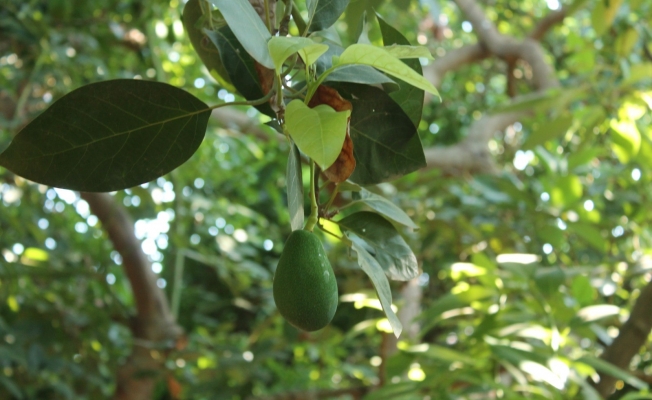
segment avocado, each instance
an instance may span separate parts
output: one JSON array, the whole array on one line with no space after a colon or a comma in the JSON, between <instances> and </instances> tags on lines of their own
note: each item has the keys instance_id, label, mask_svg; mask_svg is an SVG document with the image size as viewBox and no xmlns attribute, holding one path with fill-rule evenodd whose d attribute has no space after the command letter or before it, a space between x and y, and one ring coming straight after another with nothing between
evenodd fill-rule
<instances>
[{"instance_id":1,"label":"avocado","mask_svg":"<svg viewBox=\"0 0 652 400\"><path fill-rule=\"evenodd\" d=\"M196 52L211 74L221 85L231 89L232 85L228 73L223 64L218 50L213 43L197 25L199 20L203 14L199 0L189 0L183 8L182 22L192 45Z\"/></svg>"},{"instance_id":2,"label":"avocado","mask_svg":"<svg viewBox=\"0 0 652 400\"><path fill-rule=\"evenodd\" d=\"M324 250L322 243L314 233L304 230L297 230L292 232L286 242L275 273L273 283L273 294L276 305L280 313L291 325L306 331L314 331L324 328L332 319L338 306L338 292L336 279L333 270Z\"/></svg>"}]
</instances>

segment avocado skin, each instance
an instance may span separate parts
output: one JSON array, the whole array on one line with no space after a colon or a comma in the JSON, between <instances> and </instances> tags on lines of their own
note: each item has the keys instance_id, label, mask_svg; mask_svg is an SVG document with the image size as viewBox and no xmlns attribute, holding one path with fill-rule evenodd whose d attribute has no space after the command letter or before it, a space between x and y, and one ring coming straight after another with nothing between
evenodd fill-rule
<instances>
[{"instance_id":1,"label":"avocado skin","mask_svg":"<svg viewBox=\"0 0 652 400\"><path fill-rule=\"evenodd\" d=\"M335 313L338 303L338 292L336 279L333 271L320 240L314 233L304 230L297 230L292 232L286 242L277 267L273 282L273 294L276 305L280 313L291 325L306 331L315 331L321 329L330 323Z\"/></svg>"},{"instance_id":2,"label":"avocado skin","mask_svg":"<svg viewBox=\"0 0 652 400\"><path fill-rule=\"evenodd\" d=\"M231 80L223 64L218 50L210 39L199 29L195 25L202 16L202 12L199 0L189 0L184 7L182 15L182 23L187 33L193 47L208 70L216 74L228 84L231 85Z\"/></svg>"}]
</instances>

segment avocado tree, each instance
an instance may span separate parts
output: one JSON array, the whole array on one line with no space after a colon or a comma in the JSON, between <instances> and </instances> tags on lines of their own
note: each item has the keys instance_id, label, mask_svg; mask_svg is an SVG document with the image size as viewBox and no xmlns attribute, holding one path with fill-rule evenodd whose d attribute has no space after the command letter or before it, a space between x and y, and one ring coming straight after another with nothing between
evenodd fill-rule
<instances>
[{"instance_id":1,"label":"avocado tree","mask_svg":"<svg viewBox=\"0 0 652 400\"><path fill-rule=\"evenodd\" d=\"M645 23L647 4L573 2L569 5L497 3L486 10L473 1L438 2L326 1L212 1L171 2L174 12L155 2L145 13L136 3L116 2L108 27L138 58L120 56L108 59L128 70L149 59L140 73L109 73L110 80L101 77L116 66L89 64L84 79L60 89L53 105L34 80L17 92L4 133L17 133L0 156L6 182L1 194L11 216L29 207L62 213L68 205L78 233L96 232L94 244L74 235L46 239L17 229L2 245L10 283L5 372L0 382L13 397L73 396L115 393L115 398L150 398L163 391L174 398L267 397L467 398L483 393L505 398L599 398L618 388L645 399L648 350L640 350L652 323L644 308L650 291L646 276L646 216L637 206L646 194L621 176L626 171L636 183L646 175L649 96L643 89L650 78ZM59 348L19 334L21 323L56 314L57 307L83 292L63 284L77 276L93 288L84 296L107 310L107 317L94 313L95 331L82 321L55 327L56 332L76 334L86 346ZM12 6L6 11L12 32L35 32L23 21L106 16L101 10L72 9L57 1L47 6ZM31 66L33 78L57 63L51 53L81 60L85 42L74 36L61 40L54 36ZM96 389L75 389L75 377L60 383L49 372L65 370L83 376L78 364L104 366L108 356L110 369L97 371ZM21 300L21 292L44 286L48 273L63 280L44 302ZM306 330L328 328L313 334L300 333L274 317L277 309L291 324ZM428 10L417 32L407 10ZM87 222L92 211L112 245L101 246L102 233ZM166 223L165 234L150 238L144 231ZM72 361L55 366L53 353L72 355ZM48 186L82 191L67 204L68 193ZM40 227L57 222L46 215L35 219ZM124 29L137 15L143 29ZM211 124L228 127L215 139ZM22 117L27 104L39 104L26 119ZM101 259L112 260L117 269L95 264ZM405 281L393 293L388 279ZM123 305L137 309L135 318L130 318ZM21 73L14 57L3 60ZM370 279L359 279L355 263ZM206 70L191 63L198 55ZM102 43L105 55L118 51ZM446 93L439 104L436 85ZM130 354L116 350L129 342Z\"/></svg>"}]
</instances>

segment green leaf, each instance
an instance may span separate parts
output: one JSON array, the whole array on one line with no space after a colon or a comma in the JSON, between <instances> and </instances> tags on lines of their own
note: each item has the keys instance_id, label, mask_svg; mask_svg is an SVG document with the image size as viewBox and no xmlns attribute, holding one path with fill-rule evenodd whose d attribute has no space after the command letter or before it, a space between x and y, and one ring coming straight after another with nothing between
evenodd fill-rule
<instances>
[{"instance_id":1,"label":"green leaf","mask_svg":"<svg viewBox=\"0 0 652 400\"><path fill-rule=\"evenodd\" d=\"M393 225L383 217L373 212L365 211L361 211L350 215L337 222L341 228L350 232L354 233L366 242L373 250L374 256L390 278L394 280L399 280L406 281L415 277L419 274L419 270L416 257L410 248Z\"/></svg>"},{"instance_id":2,"label":"green leaf","mask_svg":"<svg viewBox=\"0 0 652 400\"><path fill-rule=\"evenodd\" d=\"M647 383L630 374L629 372L601 359L589 355L579 358L576 362L584 363L592 367L597 371L608 374L623 381L627 384L639 389L647 389L648 387Z\"/></svg>"},{"instance_id":3,"label":"green leaf","mask_svg":"<svg viewBox=\"0 0 652 400\"><path fill-rule=\"evenodd\" d=\"M419 169L426 165L423 149L417 130L412 121L401 108L384 91L371 86L351 84L339 84L334 86L342 96L347 96L353 107L350 124L350 134L354 144L354 155L358 165L349 179L354 182L362 185L375 184L403 176Z\"/></svg>"},{"instance_id":4,"label":"green leaf","mask_svg":"<svg viewBox=\"0 0 652 400\"><path fill-rule=\"evenodd\" d=\"M617 12L623 0L597 0L591 16L592 24L597 36L603 35L612 25Z\"/></svg>"},{"instance_id":5,"label":"green leaf","mask_svg":"<svg viewBox=\"0 0 652 400\"><path fill-rule=\"evenodd\" d=\"M315 11L308 16L313 19L308 31L312 32L326 29L333 25L344 11L349 4L349 0L307 0L307 7L309 11Z\"/></svg>"},{"instance_id":6,"label":"green leaf","mask_svg":"<svg viewBox=\"0 0 652 400\"><path fill-rule=\"evenodd\" d=\"M387 51L393 56L399 59L405 59L424 58L432 60L433 58L429 50L424 46L418 46L394 44L390 45L386 44L384 48Z\"/></svg>"},{"instance_id":7,"label":"green leaf","mask_svg":"<svg viewBox=\"0 0 652 400\"><path fill-rule=\"evenodd\" d=\"M578 275L573 278L571 285L571 289L572 297L578 302L580 306L584 307L593 304L596 291L594 287L592 286L589 278L583 275Z\"/></svg>"},{"instance_id":8,"label":"green leaf","mask_svg":"<svg viewBox=\"0 0 652 400\"><path fill-rule=\"evenodd\" d=\"M274 62L277 73L281 72L283 64L288 57L298 52L306 65L311 65L324 53L328 50L328 46L324 44L319 44L308 38L300 37L274 37L269 40L268 45L269 51Z\"/></svg>"},{"instance_id":9,"label":"green leaf","mask_svg":"<svg viewBox=\"0 0 652 400\"><path fill-rule=\"evenodd\" d=\"M24 397L22 391L21 391L19 386L17 385L11 380L2 376L0 376L0 382L4 387L14 398L19 400L24 399Z\"/></svg>"},{"instance_id":10,"label":"green leaf","mask_svg":"<svg viewBox=\"0 0 652 400\"><path fill-rule=\"evenodd\" d=\"M395 81L394 81L384 74L371 67L364 65L348 65L336 69L326 77L325 82L346 82L372 85L381 84L390 90L395 90L399 88ZM339 44L325 39L323 42L329 45L328 51L321 56L316 62L317 70L317 75L321 75L323 72L332 67L332 63L333 57L337 57L345 50Z\"/></svg>"},{"instance_id":11,"label":"green leaf","mask_svg":"<svg viewBox=\"0 0 652 400\"><path fill-rule=\"evenodd\" d=\"M326 169L335 162L341 151L346 134L346 129L350 111L338 112L326 105L320 105L312 109L299 100L293 100L286 108L285 116L286 128L300 150L313 159L322 169Z\"/></svg>"},{"instance_id":12,"label":"green leaf","mask_svg":"<svg viewBox=\"0 0 652 400\"><path fill-rule=\"evenodd\" d=\"M604 252L607 248L608 243L605 238L601 235L600 230L591 224L580 222L575 223L570 223L568 226L569 231L575 233L583 239L594 248L599 251Z\"/></svg>"},{"instance_id":13,"label":"green leaf","mask_svg":"<svg viewBox=\"0 0 652 400\"><path fill-rule=\"evenodd\" d=\"M216 31L204 30L204 32L218 49L224 66L229 75L230 80L241 95L248 100L257 100L264 96L254 62L253 58L246 52L229 27L224 27ZM268 116L275 119L276 115L268 103L256 106L259 111Z\"/></svg>"},{"instance_id":14,"label":"green leaf","mask_svg":"<svg viewBox=\"0 0 652 400\"><path fill-rule=\"evenodd\" d=\"M405 212L391 201L381 196L371 192L363 188L361 188L358 192L354 194L354 200L349 205L361 203L365 204L379 213L396 222L411 228L414 229L420 229Z\"/></svg>"},{"instance_id":15,"label":"green leaf","mask_svg":"<svg viewBox=\"0 0 652 400\"><path fill-rule=\"evenodd\" d=\"M551 203L556 206L570 206L580 199L583 193L583 188L579 177L572 175L561 177L554 182L554 187L549 188Z\"/></svg>"},{"instance_id":16,"label":"green leaf","mask_svg":"<svg viewBox=\"0 0 652 400\"><path fill-rule=\"evenodd\" d=\"M626 120L612 120L610 126L612 129L612 149L622 163L626 163L638 153L641 145L641 135L634 121Z\"/></svg>"},{"instance_id":17,"label":"green leaf","mask_svg":"<svg viewBox=\"0 0 652 400\"><path fill-rule=\"evenodd\" d=\"M267 42L272 36L248 0L209 0L219 9L227 23L245 50L257 61L262 65L270 69L274 69L274 64L268 50Z\"/></svg>"},{"instance_id":18,"label":"green leaf","mask_svg":"<svg viewBox=\"0 0 652 400\"><path fill-rule=\"evenodd\" d=\"M440 98L438 91L431 83L400 60L393 56L386 50L382 48L367 44L353 44L344 50L340 56L338 65L357 64L368 65L378 69L386 73L396 77L418 88L428 92Z\"/></svg>"},{"instance_id":19,"label":"green leaf","mask_svg":"<svg viewBox=\"0 0 652 400\"><path fill-rule=\"evenodd\" d=\"M553 294L558 292L560 286L564 283L565 277L564 271L558 267L548 267L546 268L541 268L536 271L534 278L536 284L539 289L544 295L549 296Z\"/></svg>"},{"instance_id":20,"label":"green leaf","mask_svg":"<svg viewBox=\"0 0 652 400\"><path fill-rule=\"evenodd\" d=\"M352 247L356 252L358 256L358 262L362 270L368 275L376 289L377 294L382 307L397 339L402 331L402 325L398 318L392 309L392 295L388 280L377 260L373 257L352 237Z\"/></svg>"},{"instance_id":21,"label":"green leaf","mask_svg":"<svg viewBox=\"0 0 652 400\"><path fill-rule=\"evenodd\" d=\"M113 191L127 188L151 181L177 168L192 156L203 140L210 112L206 104L185 91L164 83L126 79L94 83L74 90L57 101L22 130L18 134L10 145L0 156L0 164L15 173L33 181L51 186L90 192Z\"/></svg>"},{"instance_id":22,"label":"green leaf","mask_svg":"<svg viewBox=\"0 0 652 400\"><path fill-rule=\"evenodd\" d=\"M390 93L390 97L404 110L411 120L415 127L418 127L423 112L424 94L423 90L417 88L403 81L398 80L399 90ZM387 23L377 14L376 14L385 46L392 45L400 45L394 48L404 48L411 43L397 30ZM422 68L419 60L409 60L402 61L420 75L422 75ZM430 54L426 48L428 55Z\"/></svg>"},{"instance_id":23,"label":"green leaf","mask_svg":"<svg viewBox=\"0 0 652 400\"><path fill-rule=\"evenodd\" d=\"M304 199L302 173L301 160L298 148L294 143L291 147L286 170L286 182L288 202L288 207L290 218L291 227L293 231L303 228L304 220Z\"/></svg>"},{"instance_id":24,"label":"green leaf","mask_svg":"<svg viewBox=\"0 0 652 400\"><path fill-rule=\"evenodd\" d=\"M565 114L558 117L549 123L543 123L539 125L537 129L533 131L525 142L522 147L523 150L527 150L532 149L538 145L541 145L547 142L565 134L570 127L573 121L573 116L569 114Z\"/></svg>"}]
</instances>

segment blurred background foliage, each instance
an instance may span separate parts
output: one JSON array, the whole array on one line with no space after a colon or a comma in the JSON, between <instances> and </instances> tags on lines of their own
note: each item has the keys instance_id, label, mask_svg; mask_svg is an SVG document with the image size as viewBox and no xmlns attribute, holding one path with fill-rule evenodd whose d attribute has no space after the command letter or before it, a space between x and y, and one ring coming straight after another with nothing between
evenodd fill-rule
<instances>
[{"instance_id":1,"label":"blurred background foliage","mask_svg":"<svg viewBox=\"0 0 652 400\"><path fill-rule=\"evenodd\" d=\"M386 351L391 335L369 281L343 247L323 237L338 278L341 302L332 325L314 334L300 333L285 322L276 311L271 294L271 278L290 227L285 205L285 169L288 147L276 141L271 129L241 132L212 119L202 148L181 168L155 182L112 194L134 217L136 233L187 336L188 346L169 357L167 379L161 381L156 399L176 398L178 384L183 399L241 399L310 391L323 398L414 399L553 399L598 398L586 379L611 368L595 360L619 332L642 288L652 280L650 185L652 178L652 2L604 1L575 2L579 9L541 40L562 89L528 104L535 112L497 135L488 144L501 170L495 175L449 176L437 170L423 170L378 188L403 207L421 228L415 232L403 231L424 270L418 281L422 294L417 334L400 338L397 351ZM0 399L98 399L112 396L115 374L134 344L128 327L133 305L132 291L120 266L121 261L86 202L76 193L33 184L0 168ZM84 84L114 78L152 79L183 87L211 105L235 97L215 83L192 50L179 20L184 1L132 1L7 0L0 9L0 150L6 147L14 134L56 99ZM514 94L528 94L532 72L524 62L514 66L515 93L508 93L505 63L489 58L447 74L440 85L443 102L427 102L419 130L424 147L457 143L466 136L470 124L484 113L504 106ZM334 27L344 43L354 43L362 30L362 13L375 9L412 42L426 45L436 58L477 39L474 31L452 2L435 0L352 0L343 18ZM557 1L522 1L492 0L482 6L502 34L525 38L541 18L561 6ZM646 382L652 381L652 350L647 343L631 362L631 374L620 372L615 398L649 398ZM371 23L363 32L373 44L380 40L379 30ZM396 306L402 308L401 282L393 282ZM254 110L241 109L251 118L268 121Z\"/></svg>"}]
</instances>

